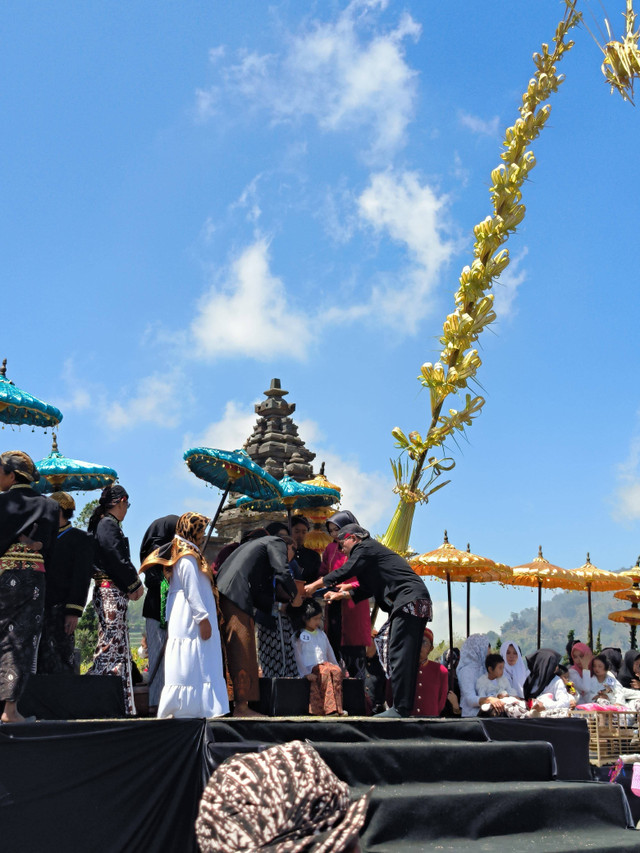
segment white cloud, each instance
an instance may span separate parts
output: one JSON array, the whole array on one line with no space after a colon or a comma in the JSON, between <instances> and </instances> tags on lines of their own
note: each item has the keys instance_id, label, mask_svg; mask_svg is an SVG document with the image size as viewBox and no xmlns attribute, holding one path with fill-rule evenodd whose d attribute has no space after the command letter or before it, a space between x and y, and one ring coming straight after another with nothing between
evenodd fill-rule
<instances>
[{"instance_id":1,"label":"white cloud","mask_svg":"<svg viewBox=\"0 0 640 853\"><path fill-rule=\"evenodd\" d=\"M203 122L209 119L216 114L216 109L220 95L219 87L213 86L207 89L196 89L195 110L196 119Z\"/></svg>"},{"instance_id":2,"label":"white cloud","mask_svg":"<svg viewBox=\"0 0 640 853\"><path fill-rule=\"evenodd\" d=\"M640 436L635 436L631 442L629 454L626 460L617 467L617 479L619 484L614 497L612 514L615 521L630 522L640 519Z\"/></svg>"},{"instance_id":3,"label":"white cloud","mask_svg":"<svg viewBox=\"0 0 640 853\"><path fill-rule=\"evenodd\" d=\"M446 598L440 599L436 597L440 591L440 585L431 578L426 576L425 582L430 591L433 607L433 622L429 626L434 632L434 637L437 643L448 638L448 607ZM472 633L486 633L490 630L500 634L500 620L483 612L477 607L472 605L470 615L470 625ZM466 607L454 601L452 605L454 637L466 636Z\"/></svg>"},{"instance_id":4,"label":"white cloud","mask_svg":"<svg viewBox=\"0 0 640 853\"><path fill-rule=\"evenodd\" d=\"M493 137L497 137L499 130L499 117L495 116L489 120L485 120L473 115L461 111L459 118L461 124L475 134Z\"/></svg>"},{"instance_id":5,"label":"white cloud","mask_svg":"<svg viewBox=\"0 0 640 853\"><path fill-rule=\"evenodd\" d=\"M58 407L65 413L71 411L81 412L90 409L92 402L92 395L90 389L86 384L81 385L76 373L74 359L70 357L64 360L62 374L62 378L67 387L67 393L65 397L57 400Z\"/></svg>"},{"instance_id":6,"label":"white cloud","mask_svg":"<svg viewBox=\"0 0 640 853\"><path fill-rule=\"evenodd\" d=\"M238 62L225 68L222 75L229 91L242 94L256 107L269 109L274 122L293 121L310 115L324 131L343 131L363 126L372 130L371 155L386 156L403 144L406 128L413 115L416 92L416 72L411 69L405 60L405 41L419 39L421 27L407 12L403 13L393 29L384 32L378 23L378 12L386 7L386 3L354 0L332 22L313 20L297 33L283 36L284 50L279 54L240 53ZM197 90L198 115L207 112L218 96L214 87L210 90Z\"/></svg>"},{"instance_id":7,"label":"white cloud","mask_svg":"<svg viewBox=\"0 0 640 853\"><path fill-rule=\"evenodd\" d=\"M527 278L527 271L519 267L528 252L528 248L524 247L516 256L512 257L508 267L497 280L493 289L494 297L494 307L498 320L504 320L516 314L514 303L518 288Z\"/></svg>"},{"instance_id":8,"label":"white cloud","mask_svg":"<svg viewBox=\"0 0 640 853\"><path fill-rule=\"evenodd\" d=\"M304 358L312 337L312 330L307 316L292 307L282 280L272 274L269 264L269 245L266 239L259 237L236 257L220 283L213 286L200 302L197 315L191 327L191 332L195 340L192 353L193 357L217 358L231 356L239 356L266 360L276 357Z\"/></svg>"},{"instance_id":9,"label":"white cloud","mask_svg":"<svg viewBox=\"0 0 640 853\"><path fill-rule=\"evenodd\" d=\"M191 396L185 385L183 374L177 369L172 372L158 373L145 377L139 381L135 393L123 402L119 401L103 403L103 417L108 427L115 430L130 429L147 423L167 428L174 428L181 420L183 409L189 403Z\"/></svg>"},{"instance_id":10,"label":"white cloud","mask_svg":"<svg viewBox=\"0 0 640 853\"><path fill-rule=\"evenodd\" d=\"M232 450L241 448L251 433L257 417L253 406L246 407L233 399L226 403L222 417L208 426L201 435L194 437L190 435L185 436L184 447L201 446Z\"/></svg>"},{"instance_id":11,"label":"white cloud","mask_svg":"<svg viewBox=\"0 0 640 853\"><path fill-rule=\"evenodd\" d=\"M395 242L405 246L411 262L403 272L394 275L393 283L374 287L370 309L380 320L405 331L415 332L429 309L429 298L442 268L449 260L454 251L454 244L445 238L447 197L438 195L428 184L422 184L417 173L409 171L400 172L387 171L373 174L369 185L360 196L357 203L361 221L379 233L385 233Z\"/></svg>"},{"instance_id":12,"label":"white cloud","mask_svg":"<svg viewBox=\"0 0 640 853\"><path fill-rule=\"evenodd\" d=\"M317 468L320 460L326 462L326 477L341 487L341 507L352 511L364 527L370 530L372 534L384 533L394 511L397 498L393 493L393 482L390 469L388 474L377 471L363 471L356 459L342 457L335 453L313 447L316 457ZM301 436L306 440L306 435L301 432Z\"/></svg>"},{"instance_id":13,"label":"white cloud","mask_svg":"<svg viewBox=\"0 0 640 853\"><path fill-rule=\"evenodd\" d=\"M230 210L239 209L244 209L247 211L246 218L248 222L255 223L259 219L262 212L258 202L258 184L262 175L258 174L253 179L245 188L238 199L230 205Z\"/></svg>"}]
</instances>

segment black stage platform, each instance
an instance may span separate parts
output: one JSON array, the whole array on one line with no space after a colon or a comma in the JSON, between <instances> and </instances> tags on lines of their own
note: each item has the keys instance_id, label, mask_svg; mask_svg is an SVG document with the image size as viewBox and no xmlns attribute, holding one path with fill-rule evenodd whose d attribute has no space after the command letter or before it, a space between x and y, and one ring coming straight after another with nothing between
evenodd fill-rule
<instances>
[{"instance_id":1,"label":"black stage platform","mask_svg":"<svg viewBox=\"0 0 640 853\"><path fill-rule=\"evenodd\" d=\"M334 771L351 785L355 796L375 785L361 844L364 853L410 853L433 850L562 853L581 850L638 851L637 835L625 828L631 819L621 786L588 781L586 726L582 720L539 721L339 718L301 718L200 720L118 720L55 722L0 726L0 849L32 853L116 853L120 852L189 853L195 850L193 827L202 786L218 763L236 752L257 750L294 739L311 740ZM579 755L562 754L565 744L572 742ZM556 756L548 740L559 746Z\"/></svg>"}]
</instances>

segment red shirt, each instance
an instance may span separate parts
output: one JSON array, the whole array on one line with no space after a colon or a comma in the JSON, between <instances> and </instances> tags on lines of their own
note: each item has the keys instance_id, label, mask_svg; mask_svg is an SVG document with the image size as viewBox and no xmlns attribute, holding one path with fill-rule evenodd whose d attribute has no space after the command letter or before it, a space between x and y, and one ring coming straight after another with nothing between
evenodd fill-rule
<instances>
[{"instance_id":1,"label":"red shirt","mask_svg":"<svg viewBox=\"0 0 640 853\"><path fill-rule=\"evenodd\" d=\"M439 716L445 706L448 690L448 672L444 666L434 661L428 661L418 668L418 672L412 716Z\"/></svg>"}]
</instances>

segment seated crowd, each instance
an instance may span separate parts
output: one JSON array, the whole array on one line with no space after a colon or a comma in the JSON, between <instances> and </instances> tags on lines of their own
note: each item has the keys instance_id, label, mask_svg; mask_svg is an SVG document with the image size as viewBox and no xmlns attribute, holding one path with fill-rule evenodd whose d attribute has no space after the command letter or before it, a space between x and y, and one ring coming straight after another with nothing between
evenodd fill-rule
<instances>
[{"instance_id":1,"label":"seated crowd","mask_svg":"<svg viewBox=\"0 0 640 853\"><path fill-rule=\"evenodd\" d=\"M93 602L98 620L98 639L89 675L112 674L122 678L126 715L136 714L126 614L129 601L144 595L150 708L160 717L256 716L260 676L307 679L310 715L343 715L343 678L359 679L363 684L368 713L389 716L565 716L581 705L640 710L640 653L609 649L596 657L584 643L573 644L569 671L560 664L560 653L544 648L524 659L518 643L507 638L494 653L485 635L472 634L460 649L450 649L439 663L429 659L433 646L431 599L424 583L401 557L371 537L350 511L337 512L325 523L332 540L321 556L304 545L309 523L303 515L293 516L291 529L281 520L247 533L240 542L225 546L211 566L201 552L209 519L196 512L165 516L152 522L142 540L139 571L133 564L122 524L131 503L122 485L105 487L85 533L70 524L75 506L72 496L60 491L46 498L31 488L39 476L31 458L20 450L0 454L0 702L4 703L2 722L22 722L17 706L30 671L49 674L73 671L74 633L93 579ZM389 617L376 633L371 627L371 602Z\"/></svg>"}]
</instances>

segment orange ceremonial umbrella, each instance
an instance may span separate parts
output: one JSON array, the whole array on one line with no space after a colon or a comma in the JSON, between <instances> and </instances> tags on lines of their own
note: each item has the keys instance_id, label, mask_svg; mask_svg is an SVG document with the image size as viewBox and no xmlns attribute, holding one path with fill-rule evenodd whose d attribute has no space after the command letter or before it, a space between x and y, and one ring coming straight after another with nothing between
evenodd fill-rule
<instances>
[{"instance_id":1,"label":"orange ceremonial umbrella","mask_svg":"<svg viewBox=\"0 0 640 853\"><path fill-rule=\"evenodd\" d=\"M629 589L632 585L632 581L628 576L599 569L590 562L590 556L587 552L586 563L576 569L572 570L572 574L580 578L582 582L582 588L587 590L588 596L589 628L588 632L589 646L593 649L593 637L591 591L602 592Z\"/></svg>"},{"instance_id":2,"label":"orange ceremonial umbrella","mask_svg":"<svg viewBox=\"0 0 640 853\"><path fill-rule=\"evenodd\" d=\"M628 577L633 583L633 588L615 593L614 597L620 599L631 602L631 608L624 611L616 611L610 614L608 618L612 621L622 623L630 624L630 648L635 650L637 646L636 637L636 629L638 624L640 624L640 609L638 606L640 603L640 556L632 569L619 573L619 577Z\"/></svg>"},{"instance_id":3,"label":"orange ceremonial umbrella","mask_svg":"<svg viewBox=\"0 0 640 853\"><path fill-rule=\"evenodd\" d=\"M469 583L475 582L504 581L510 572L509 567L473 553L456 549L448 540L447 532L445 531L443 544L434 550L410 559L410 564L416 573L421 575L438 577L446 580L447 587L450 648L453 648L453 629L451 587L451 581L467 582L467 637L470 632L469 606L470 602Z\"/></svg>"},{"instance_id":4,"label":"orange ceremonial umbrella","mask_svg":"<svg viewBox=\"0 0 640 853\"><path fill-rule=\"evenodd\" d=\"M513 568L511 577L505 582L512 585L520 586L537 587L538 591L537 647L541 648L541 621L542 589L584 589L584 585L581 580L573 576L571 571L552 564L543 557L541 545L539 547L538 555L533 561Z\"/></svg>"}]
</instances>

